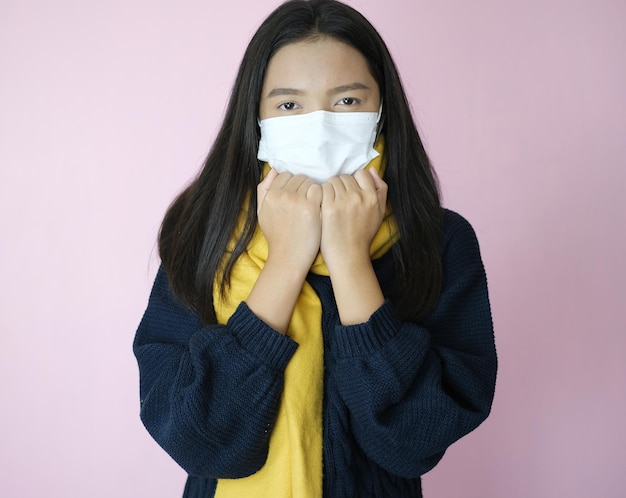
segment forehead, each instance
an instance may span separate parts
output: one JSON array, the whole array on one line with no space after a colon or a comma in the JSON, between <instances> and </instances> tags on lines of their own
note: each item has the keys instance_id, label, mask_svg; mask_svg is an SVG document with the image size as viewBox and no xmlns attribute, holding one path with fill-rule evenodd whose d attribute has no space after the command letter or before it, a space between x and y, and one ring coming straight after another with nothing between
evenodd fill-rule
<instances>
[{"instance_id":1,"label":"forehead","mask_svg":"<svg viewBox=\"0 0 626 498\"><path fill-rule=\"evenodd\" d=\"M369 70L365 57L354 47L333 38L324 36L288 44L280 48L269 61L265 77L264 86L287 85L297 88L303 88L313 86L335 86L353 81L367 80L370 84L375 81Z\"/></svg>"}]
</instances>

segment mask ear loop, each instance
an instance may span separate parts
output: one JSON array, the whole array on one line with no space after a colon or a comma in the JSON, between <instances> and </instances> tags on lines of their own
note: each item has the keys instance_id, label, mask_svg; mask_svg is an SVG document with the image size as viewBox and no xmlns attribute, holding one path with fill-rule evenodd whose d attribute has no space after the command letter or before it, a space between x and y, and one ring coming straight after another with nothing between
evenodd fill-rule
<instances>
[{"instance_id":1,"label":"mask ear loop","mask_svg":"<svg viewBox=\"0 0 626 498\"><path fill-rule=\"evenodd\" d=\"M376 123L377 124L376 133L376 140L379 137L384 121L382 118L383 117L382 113L383 109L383 101L381 97Z\"/></svg>"}]
</instances>

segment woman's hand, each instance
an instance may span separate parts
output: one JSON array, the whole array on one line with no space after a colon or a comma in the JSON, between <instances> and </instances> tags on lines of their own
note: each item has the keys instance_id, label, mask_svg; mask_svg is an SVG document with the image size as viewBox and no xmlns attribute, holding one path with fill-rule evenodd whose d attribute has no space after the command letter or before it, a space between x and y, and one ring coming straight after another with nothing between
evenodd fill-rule
<instances>
[{"instance_id":1,"label":"woman's hand","mask_svg":"<svg viewBox=\"0 0 626 498\"><path fill-rule=\"evenodd\" d=\"M259 225L268 242L269 250L268 258L276 258L286 265L295 265L296 269L309 270L320 249L321 231L322 222L321 217L322 189L312 180L302 175L294 176L286 172L278 174L273 168L258 186L258 219Z\"/></svg>"},{"instance_id":2,"label":"woman's hand","mask_svg":"<svg viewBox=\"0 0 626 498\"><path fill-rule=\"evenodd\" d=\"M352 176L344 175L332 178L322 185L322 223L321 250L330 274L341 321L345 325L360 323L366 321L385 301L371 263L370 246L385 216L387 193L387 185L378 175L377 170L371 169L367 171L361 169Z\"/></svg>"},{"instance_id":3,"label":"woman's hand","mask_svg":"<svg viewBox=\"0 0 626 498\"><path fill-rule=\"evenodd\" d=\"M380 226L385 215L387 194L387 185L378 175L374 168L367 171L363 170L357 171L353 176L343 175L329 179L327 183L322 185L323 192L322 207L322 231L321 248L325 261L329 268L338 266L355 259L370 259L370 245Z\"/></svg>"},{"instance_id":4,"label":"woman's hand","mask_svg":"<svg viewBox=\"0 0 626 498\"><path fill-rule=\"evenodd\" d=\"M289 173L277 173L273 168L257 187L258 223L268 242L268 258L246 301L247 305L260 319L279 332L286 333L298 297L301 291L303 283L314 260L319 252L321 236L321 214L322 188L311 180L302 175L293 176Z\"/></svg>"}]
</instances>

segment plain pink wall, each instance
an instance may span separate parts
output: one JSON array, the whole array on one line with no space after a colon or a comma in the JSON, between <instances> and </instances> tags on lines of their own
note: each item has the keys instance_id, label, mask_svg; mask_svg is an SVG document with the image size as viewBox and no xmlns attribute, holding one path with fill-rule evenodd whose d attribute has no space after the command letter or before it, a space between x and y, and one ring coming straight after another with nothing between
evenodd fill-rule
<instances>
[{"instance_id":1,"label":"plain pink wall","mask_svg":"<svg viewBox=\"0 0 626 498\"><path fill-rule=\"evenodd\" d=\"M273 0L152 2L147 0L82 1L2 0L0 8L0 496L22 498L164 498L181 496L184 474L149 437L138 420L138 376L130 346L158 264L154 244L159 222L170 200L197 169L218 127L238 62L254 29L277 3ZM626 203L623 192L626 181L626 29L626 4L621 0L464 1L351 0L381 31L398 63L420 127L443 184L446 205L469 217L478 234L489 276L501 369L493 414L484 425L452 447L440 465L424 479L427 498L623 497L626 450L626 341L622 304L626 299Z\"/></svg>"}]
</instances>

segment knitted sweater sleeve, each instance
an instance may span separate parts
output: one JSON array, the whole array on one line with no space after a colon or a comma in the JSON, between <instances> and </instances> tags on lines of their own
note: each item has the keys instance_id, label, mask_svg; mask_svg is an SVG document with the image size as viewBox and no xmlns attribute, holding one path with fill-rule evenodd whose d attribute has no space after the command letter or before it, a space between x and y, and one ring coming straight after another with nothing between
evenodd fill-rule
<instances>
[{"instance_id":1,"label":"knitted sweater sleeve","mask_svg":"<svg viewBox=\"0 0 626 498\"><path fill-rule=\"evenodd\" d=\"M333 357L331 374L343 401L349 410L352 429L356 441L367 456L390 473L407 478L416 478L435 466L449 445L477 427L489 414L494 394L497 363L486 277L474 231L468 222L456 213L447 212L443 249L444 284L439 301L432 313L422 323L400 322L388 301L363 324L337 327L330 342L330 352Z\"/></svg>"},{"instance_id":2,"label":"knitted sweater sleeve","mask_svg":"<svg viewBox=\"0 0 626 498\"><path fill-rule=\"evenodd\" d=\"M298 345L267 326L242 303L226 325L203 326L195 314L180 304L171 293L166 273L160 268L155 281L148 305L135 337L133 349L138 362L140 375L141 419L151 435L190 475L221 478L236 478L250 475L260 469L266 460L270 434L277 412L283 385L283 371Z\"/></svg>"}]
</instances>

